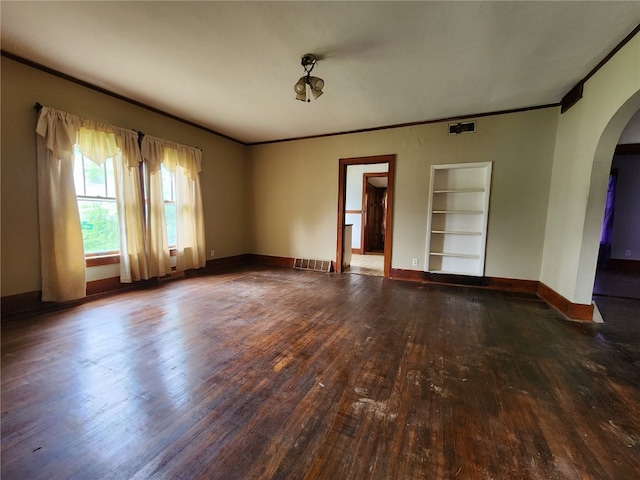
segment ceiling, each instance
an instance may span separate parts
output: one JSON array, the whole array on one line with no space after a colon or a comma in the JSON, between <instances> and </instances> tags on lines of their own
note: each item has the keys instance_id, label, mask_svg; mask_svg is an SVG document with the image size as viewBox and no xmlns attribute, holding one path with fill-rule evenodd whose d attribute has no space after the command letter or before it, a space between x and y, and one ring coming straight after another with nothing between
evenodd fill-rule
<instances>
[{"instance_id":1,"label":"ceiling","mask_svg":"<svg viewBox=\"0 0 640 480\"><path fill-rule=\"evenodd\" d=\"M1 50L63 73L248 144L360 130L557 103L640 23L640 1L460 2L345 1L339 2L57 2L1 1ZM310 103L296 101L293 86L303 72L299 59L307 52L320 57L313 74L325 80L324 95Z\"/></svg>"}]
</instances>

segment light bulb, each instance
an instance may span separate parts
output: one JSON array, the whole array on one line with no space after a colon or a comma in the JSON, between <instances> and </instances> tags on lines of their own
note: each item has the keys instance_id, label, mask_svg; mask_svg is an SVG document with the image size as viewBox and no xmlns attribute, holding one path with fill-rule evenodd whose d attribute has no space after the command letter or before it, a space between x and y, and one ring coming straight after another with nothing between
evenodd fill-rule
<instances>
[{"instance_id":1,"label":"light bulb","mask_svg":"<svg viewBox=\"0 0 640 480\"><path fill-rule=\"evenodd\" d=\"M300 95L305 94L306 90L306 85L305 78L303 77L302 76L294 86L294 89L297 95Z\"/></svg>"},{"instance_id":2,"label":"light bulb","mask_svg":"<svg viewBox=\"0 0 640 480\"><path fill-rule=\"evenodd\" d=\"M310 77L310 84L312 89L315 90L321 90L324 86L324 80L318 77Z\"/></svg>"}]
</instances>

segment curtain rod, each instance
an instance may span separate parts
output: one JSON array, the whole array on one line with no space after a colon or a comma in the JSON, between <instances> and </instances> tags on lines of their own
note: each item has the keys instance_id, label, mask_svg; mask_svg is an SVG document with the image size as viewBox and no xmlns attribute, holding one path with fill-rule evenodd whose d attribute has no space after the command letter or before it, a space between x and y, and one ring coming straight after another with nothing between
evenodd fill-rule
<instances>
[{"instance_id":1,"label":"curtain rod","mask_svg":"<svg viewBox=\"0 0 640 480\"><path fill-rule=\"evenodd\" d=\"M38 102L36 102L34 106L34 109L38 112L42 111L43 105ZM138 140L141 144L142 139L145 135L146 134L138 130L132 129L133 130L138 134L139 140ZM203 149L199 147L198 147L191 147L197 149L201 151L202 153ZM173 142L176 143L178 142Z\"/></svg>"}]
</instances>

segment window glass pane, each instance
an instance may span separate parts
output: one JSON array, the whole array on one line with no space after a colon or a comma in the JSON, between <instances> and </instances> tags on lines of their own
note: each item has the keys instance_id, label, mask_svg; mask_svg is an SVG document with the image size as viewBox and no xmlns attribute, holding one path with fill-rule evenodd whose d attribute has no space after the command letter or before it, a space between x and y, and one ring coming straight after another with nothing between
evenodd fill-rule
<instances>
[{"instance_id":1,"label":"window glass pane","mask_svg":"<svg viewBox=\"0 0 640 480\"><path fill-rule=\"evenodd\" d=\"M92 254L119 251L120 246L119 239L117 208L115 201L107 200L102 201L81 199L79 197L78 202L85 254Z\"/></svg>"},{"instance_id":2,"label":"window glass pane","mask_svg":"<svg viewBox=\"0 0 640 480\"><path fill-rule=\"evenodd\" d=\"M111 198L115 198L115 183L113 162L113 158L108 158L105 163L106 177L106 181L107 187L106 196Z\"/></svg>"},{"instance_id":3,"label":"window glass pane","mask_svg":"<svg viewBox=\"0 0 640 480\"><path fill-rule=\"evenodd\" d=\"M75 149L74 164L74 180L76 195L85 196L84 182L83 163L83 159L81 154L77 148Z\"/></svg>"},{"instance_id":4,"label":"window glass pane","mask_svg":"<svg viewBox=\"0 0 640 480\"><path fill-rule=\"evenodd\" d=\"M104 168L95 164L93 161L85 158L84 161L85 172L86 192L86 196L95 196L106 197L105 178Z\"/></svg>"},{"instance_id":5,"label":"window glass pane","mask_svg":"<svg viewBox=\"0 0 640 480\"><path fill-rule=\"evenodd\" d=\"M167 230L168 245L171 247L175 247L177 244L177 233L176 210L176 203L165 203L164 205Z\"/></svg>"},{"instance_id":6,"label":"window glass pane","mask_svg":"<svg viewBox=\"0 0 640 480\"><path fill-rule=\"evenodd\" d=\"M163 188L163 193L164 201L175 201L174 190L174 174L170 172L162 164L161 169Z\"/></svg>"}]
</instances>

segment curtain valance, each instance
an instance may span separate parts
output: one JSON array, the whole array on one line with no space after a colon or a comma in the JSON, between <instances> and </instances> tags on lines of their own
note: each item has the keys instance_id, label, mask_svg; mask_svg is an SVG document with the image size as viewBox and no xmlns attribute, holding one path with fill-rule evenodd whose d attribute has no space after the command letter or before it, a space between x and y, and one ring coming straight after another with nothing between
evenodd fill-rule
<instances>
[{"instance_id":1,"label":"curtain valance","mask_svg":"<svg viewBox=\"0 0 640 480\"><path fill-rule=\"evenodd\" d=\"M156 137L145 135L142 141L142 157L149 162L152 173L160 169L162 163L170 172L175 172L176 166L182 167L189 178L195 180L201 170L201 151L197 148L184 145Z\"/></svg>"},{"instance_id":2,"label":"curtain valance","mask_svg":"<svg viewBox=\"0 0 640 480\"><path fill-rule=\"evenodd\" d=\"M100 166L109 158L121 153L128 168L137 167L141 160L137 132L89 119L46 107L42 107L38 121L36 132L45 139L46 146L55 158L69 158L73 156L75 143L83 155Z\"/></svg>"}]
</instances>

